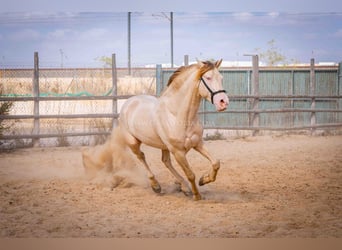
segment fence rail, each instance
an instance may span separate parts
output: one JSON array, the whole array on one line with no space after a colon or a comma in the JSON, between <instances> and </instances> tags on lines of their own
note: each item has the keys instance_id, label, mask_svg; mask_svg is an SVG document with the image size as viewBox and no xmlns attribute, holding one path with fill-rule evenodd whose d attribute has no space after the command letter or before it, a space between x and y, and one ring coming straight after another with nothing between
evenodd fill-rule
<instances>
[{"instance_id":1,"label":"fence rail","mask_svg":"<svg viewBox=\"0 0 342 250\"><path fill-rule=\"evenodd\" d=\"M342 63L337 67L317 67L312 59L310 67L290 68L259 68L257 56L253 56L253 68L230 68L222 69L224 87L227 91L230 101L230 106L226 111L217 113L209 102L203 101L198 113L205 129L243 130L249 130L256 134L262 130L278 131L307 130L313 132L317 129L331 129L342 128L342 79L341 81ZM0 140L32 139L33 145L39 145L40 139L58 137L75 137L109 135L111 128L115 126L118 115L118 102L133 96L131 94L123 95L117 95L117 72L115 60L115 54L113 54L111 74L106 70L106 79L111 77L112 84L108 95L84 96L40 96L40 74L38 52L35 55L32 84L32 96L0 96L0 102L24 103L29 102L33 104L32 112L28 114L20 114L0 115L0 120L14 121L21 120L25 125L29 123L33 125L32 131L23 134L15 133L2 135ZM94 120L103 118L111 121L111 126L97 131L85 131L80 128L73 132L66 130L59 131L55 130L42 131L41 126L43 120L52 120L53 124L60 120ZM101 101L106 102L106 112L79 113L65 114L61 113L53 114L39 112L41 104L57 102L66 103L72 101L84 106L83 102L94 102ZM156 96L160 95L174 69L163 69L158 64L155 70L156 86ZM0 80L3 76L7 79L11 76L0 74ZM58 74L48 73L56 78ZM27 69L25 69L25 77L27 77ZM67 70L69 75L71 70Z\"/></svg>"},{"instance_id":2,"label":"fence rail","mask_svg":"<svg viewBox=\"0 0 342 250\"><path fill-rule=\"evenodd\" d=\"M199 112L204 127L210 129L249 130L254 131L253 134L257 134L259 130L275 130L279 131L292 130L309 130L314 133L316 129L334 129L342 127L342 95L342 64L340 63L338 67L322 67L315 65L314 58L310 62L310 66L300 67L275 67L277 68L263 67L259 68L258 55L252 56L252 68L232 68L222 69L223 80L224 88L227 92L230 100L228 111L217 113L208 102L203 102ZM157 69L157 90L161 91L165 87L164 84L173 72L173 70L162 70L160 66Z\"/></svg>"}]
</instances>

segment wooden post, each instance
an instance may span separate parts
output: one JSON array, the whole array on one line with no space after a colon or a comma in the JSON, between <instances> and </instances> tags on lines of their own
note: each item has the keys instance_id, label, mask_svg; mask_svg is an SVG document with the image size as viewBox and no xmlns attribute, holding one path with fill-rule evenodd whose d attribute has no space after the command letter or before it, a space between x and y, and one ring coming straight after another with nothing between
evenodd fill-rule
<instances>
[{"instance_id":1,"label":"wooden post","mask_svg":"<svg viewBox=\"0 0 342 250\"><path fill-rule=\"evenodd\" d=\"M171 68L175 67L174 66L174 62L173 47L174 47L173 42L173 12L170 12L170 37L171 43L170 41L171 45L170 43L171 47Z\"/></svg>"},{"instance_id":2,"label":"wooden post","mask_svg":"<svg viewBox=\"0 0 342 250\"><path fill-rule=\"evenodd\" d=\"M316 93L315 89L316 89L315 69L315 60L312 58L310 61L310 86L311 104L311 109L313 109L314 110L316 105L315 101L315 97L314 97ZM316 112L312 111L314 112L311 112L310 123L311 127L316 125ZM311 129L311 135L313 135L314 134L316 129L313 127Z\"/></svg>"},{"instance_id":3,"label":"wooden post","mask_svg":"<svg viewBox=\"0 0 342 250\"><path fill-rule=\"evenodd\" d=\"M342 95L342 62L339 62L338 67L338 91L337 90L338 95Z\"/></svg>"},{"instance_id":4,"label":"wooden post","mask_svg":"<svg viewBox=\"0 0 342 250\"><path fill-rule=\"evenodd\" d=\"M342 96L342 62L339 62L338 67L338 77L337 94L341 96ZM337 107L335 108L340 109L341 106L342 108L342 99L338 99L340 100L337 100ZM342 122L342 114L340 111L337 115L338 118L338 122Z\"/></svg>"},{"instance_id":5,"label":"wooden post","mask_svg":"<svg viewBox=\"0 0 342 250\"><path fill-rule=\"evenodd\" d=\"M291 89L290 93L291 95L295 95L295 74L294 70L291 70ZM293 127L295 126L295 114L296 113L292 112L290 114L290 126ZM290 108L293 109L294 109L295 105L295 103L294 99L291 99L290 102Z\"/></svg>"},{"instance_id":6,"label":"wooden post","mask_svg":"<svg viewBox=\"0 0 342 250\"><path fill-rule=\"evenodd\" d=\"M117 99L117 77L116 60L116 55L114 54L112 54L112 97L113 95L112 110L113 114L118 114ZM115 117L114 116L112 122L112 126L114 129L117 125L117 118Z\"/></svg>"},{"instance_id":7,"label":"wooden post","mask_svg":"<svg viewBox=\"0 0 342 250\"><path fill-rule=\"evenodd\" d=\"M259 106L259 62L258 55L253 55L252 58L252 88L253 94L255 97L253 101L253 111L254 111L258 110ZM252 123L254 128L257 127L259 127L259 113L255 113L257 112L253 113L253 118ZM259 132L259 130L253 130L253 136L256 136Z\"/></svg>"},{"instance_id":8,"label":"wooden post","mask_svg":"<svg viewBox=\"0 0 342 250\"><path fill-rule=\"evenodd\" d=\"M161 93L163 88L163 85L161 77L162 71L162 65L158 64L156 66L156 96L160 96Z\"/></svg>"},{"instance_id":9,"label":"wooden post","mask_svg":"<svg viewBox=\"0 0 342 250\"><path fill-rule=\"evenodd\" d=\"M128 75L131 75L131 12L128 12L128 40L127 38L128 42Z\"/></svg>"},{"instance_id":10,"label":"wooden post","mask_svg":"<svg viewBox=\"0 0 342 250\"><path fill-rule=\"evenodd\" d=\"M34 106L34 110L33 108L34 115L33 134L38 136L40 133L40 129L39 110L39 59L38 52L34 52L34 63L33 82L33 88ZM40 143L40 139L35 137L32 141L33 145L33 147L38 147Z\"/></svg>"},{"instance_id":11,"label":"wooden post","mask_svg":"<svg viewBox=\"0 0 342 250\"><path fill-rule=\"evenodd\" d=\"M189 65L189 56L188 55L184 55L184 65L187 66Z\"/></svg>"},{"instance_id":12,"label":"wooden post","mask_svg":"<svg viewBox=\"0 0 342 250\"><path fill-rule=\"evenodd\" d=\"M252 95L251 74L252 76L251 70L247 70L246 72L247 76L247 95ZM251 110L253 105L253 98L247 98L246 101L247 102L246 104L248 109ZM251 127L254 125L252 123L253 119L253 113L248 113L248 126Z\"/></svg>"}]
</instances>

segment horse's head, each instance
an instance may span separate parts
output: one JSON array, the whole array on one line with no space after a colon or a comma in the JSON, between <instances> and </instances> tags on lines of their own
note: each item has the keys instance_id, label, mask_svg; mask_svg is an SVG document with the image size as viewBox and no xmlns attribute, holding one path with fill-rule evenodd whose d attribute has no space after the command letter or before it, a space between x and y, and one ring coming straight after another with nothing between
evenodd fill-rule
<instances>
[{"instance_id":1,"label":"horse's head","mask_svg":"<svg viewBox=\"0 0 342 250\"><path fill-rule=\"evenodd\" d=\"M201 96L209 101L215 105L217 111L224 111L228 107L229 101L228 97L225 90L223 89L222 82L223 78L218 69L222 62L222 58L214 63L209 61L203 62L199 61L198 63L199 69L198 73L198 77L200 81L199 88L199 92Z\"/></svg>"}]
</instances>

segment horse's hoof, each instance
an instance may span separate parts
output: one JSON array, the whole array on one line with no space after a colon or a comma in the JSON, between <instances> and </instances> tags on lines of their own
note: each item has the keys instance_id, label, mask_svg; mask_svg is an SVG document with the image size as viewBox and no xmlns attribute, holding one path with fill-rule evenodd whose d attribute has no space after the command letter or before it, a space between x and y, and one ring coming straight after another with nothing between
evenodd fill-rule
<instances>
[{"instance_id":1,"label":"horse's hoof","mask_svg":"<svg viewBox=\"0 0 342 250\"><path fill-rule=\"evenodd\" d=\"M176 181L173 183L175 184L174 189L176 192L181 192L182 190L182 186L180 182Z\"/></svg>"},{"instance_id":2,"label":"horse's hoof","mask_svg":"<svg viewBox=\"0 0 342 250\"><path fill-rule=\"evenodd\" d=\"M161 193L161 188L159 184L157 185L151 186L153 191L156 193L159 193L157 194Z\"/></svg>"},{"instance_id":3,"label":"horse's hoof","mask_svg":"<svg viewBox=\"0 0 342 250\"><path fill-rule=\"evenodd\" d=\"M185 196L189 196L188 197L192 195L192 192L187 190L181 190Z\"/></svg>"},{"instance_id":4,"label":"horse's hoof","mask_svg":"<svg viewBox=\"0 0 342 250\"><path fill-rule=\"evenodd\" d=\"M201 177L199 181L199 186L203 186L204 184L203 177Z\"/></svg>"},{"instance_id":5,"label":"horse's hoof","mask_svg":"<svg viewBox=\"0 0 342 250\"><path fill-rule=\"evenodd\" d=\"M208 177L206 176L202 176L199 181L199 186L202 186L208 183L208 182L204 179Z\"/></svg>"},{"instance_id":6,"label":"horse's hoof","mask_svg":"<svg viewBox=\"0 0 342 250\"><path fill-rule=\"evenodd\" d=\"M200 194L195 195L193 196L193 200L196 201L203 199L202 198Z\"/></svg>"}]
</instances>

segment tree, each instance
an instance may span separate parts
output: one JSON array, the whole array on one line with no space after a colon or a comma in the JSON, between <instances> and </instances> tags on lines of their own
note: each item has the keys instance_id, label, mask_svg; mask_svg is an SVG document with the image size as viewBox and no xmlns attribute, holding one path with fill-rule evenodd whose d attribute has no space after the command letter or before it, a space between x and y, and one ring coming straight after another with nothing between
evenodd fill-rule
<instances>
[{"instance_id":1,"label":"tree","mask_svg":"<svg viewBox=\"0 0 342 250\"><path fill-rule=\"evenodd\" d=\"M268 44L268 49L265 51L263 51L259 48L255 49L256 51L259 55L260 60L269 66L275 66L280 64L285 65L289 64L289 62L286 56L281 53L279 48L277 48L276 43L277 42L273 39L269 41L268 40L267 46ZM291 63L296 63L299 61L295 59L290 59Z\"/></svg>"},{"instance_id":2,"label":"tree","mask_svg":"<svg viewBox=\"0 0 342 250\"><path fill-rule=\"evenodd\" d=\"M102 57L98 57L94 60L100 61L99 62L103 63L103 67L105 68L112 67L112 58L110 57L104 56L100 56Z\"/></svg>"}]
</instances>

